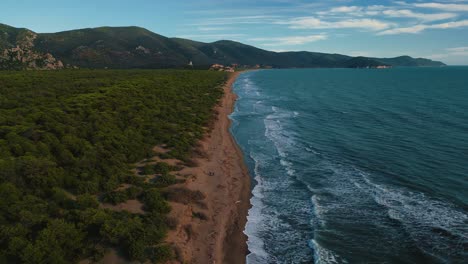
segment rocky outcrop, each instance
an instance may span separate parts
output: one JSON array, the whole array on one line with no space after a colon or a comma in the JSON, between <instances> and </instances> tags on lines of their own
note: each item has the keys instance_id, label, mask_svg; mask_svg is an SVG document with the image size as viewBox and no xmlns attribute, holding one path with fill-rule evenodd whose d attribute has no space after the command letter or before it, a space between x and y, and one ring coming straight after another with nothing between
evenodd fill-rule
<instances>
[{"instance_id":1,"label":"rocky outcrop","mask_svg":"<svg viewBox=\"0 0 468 264\"><path fill-rule=\"evenodd\" d=\"M51 53L42 53L34 51L34 41L38 34L28 30L19 33L16 39L16 46L7 48L0 52L0 69L20 70L25 69L52 70L65 68L64 67L63 63L55 58Z\"/></svg>"}]
</instances>

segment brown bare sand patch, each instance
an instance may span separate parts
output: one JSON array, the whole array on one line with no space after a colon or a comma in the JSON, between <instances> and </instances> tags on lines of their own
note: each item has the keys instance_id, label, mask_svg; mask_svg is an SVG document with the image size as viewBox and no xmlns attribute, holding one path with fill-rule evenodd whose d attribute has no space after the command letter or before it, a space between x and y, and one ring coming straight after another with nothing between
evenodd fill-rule
<instances>
[{"instance_id":1,"label":"brown bare sand patch","mask_svg":"<svg viewBox=\"0 0 468 264\"><path fill-rule=\"evenodd\" d=\"M117 250L113 249L111 249L105 254L104 258L100 261L97 263L110 264L127 264L130 263L123 258L123 257L118 254Z\"/></svg>"},{"instance_id":2,"label":"brown bare sand patch","mask_svg":"<svg viewBox=\"0 0 468 264\"><path fill-rule=\"evenodd\" d=\"M242 155L237 145L229 132L230 122L228 115L232 112L236 96L232 91L232 85L239 73L233 73L224 87L225 94L216 110L217 116L210 131L204 139L200 141L194 161L197 166L183 168L178 174L189 176L188 180L178 186L194 191L199 191L206 197L203 201L204 207L199 203L193 202L185 204L171 202L172 210L169 216L178 220L177 228L169 232L166 241L176 247L178 258L188 263L200 264L223 263L245 263L245 257L247 253L246 237L243 231L245 226L247 213L250 206L250 177L243 161ZM206 220L193 217L202 214ZM176 260L169 263L181 263L181 260Z\"/></svg>"},{"instance_id":3,"label":"brown bare sand patch","mask_svg":"<svg viewBox=\"0 0 468 264\"><path fill-rule=\"evenodd\" d=\"M181 170L176 173L179 178L184 177L185 181L167 188L167 193L175 189L184 196L173 198L169 202L172 209L168 217L171 223L171 228L165 241L172 245L176 253L176 258L167 264L183 263L204 264L224 263L229 264L243 264L248 251L246 242L247 238L243 232L247 218L247 214L250 207L250 177L244 163L242 154L229 131L230 123L228 116L233 110L236 96L232 91L232 86L239 73L232 73L224 88L225 93L219 106L214 110L216 115L211 124L204 139L196 146L192 162L186 163L176 159L161 159L158 155L135 164L134 174L138 175L138 168L149 164L152 165L158 162L164 162L172 166L182 166ZM124 203L117 205L104 204L100 207L118 211L125 210L135 213L143 213L142 204L135 200L130 200ZM126 263L115 250L111 250L101 262L106 263ZM158 154L169 152L164 146L158 146L153 149ZM147 180L156 177L152 174Z\"/></svg>"},{"instance_id":4,"label":"brown bare sand patch","mask_svg":"<svg viewBox=\"0 0 468 264\"><path fill-rule=\"evenodd\" d=\"M155 146L153 149L154 152L162 154L168 153L171 150L164 147L167 147L164 145L158 145L160 146Z\"/></svg>"},{"instance_id":5,"label":"brown bare sand patch","mask_svg":"<svg viewBox=\"0 0 468 264\"><path fill-rule=\"evenodd\" d=\"M104 203L100 204L100 208L111 209L109 210L118 211L127 211L131 213L138 214L144 214L143 205L140 201L139 201L135 199L131 200L127 200L126 202L115 205Z\"/></svg>"}]
</instances>

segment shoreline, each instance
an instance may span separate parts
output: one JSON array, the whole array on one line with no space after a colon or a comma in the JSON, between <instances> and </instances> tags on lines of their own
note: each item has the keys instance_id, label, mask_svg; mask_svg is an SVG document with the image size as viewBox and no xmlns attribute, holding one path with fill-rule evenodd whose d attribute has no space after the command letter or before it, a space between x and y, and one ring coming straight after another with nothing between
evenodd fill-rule
<instances>
[{"instance_id":1,"label":"shoreline","mask_svg":"<svg viewBox=\"0 0 468 264\"><path fill-rule=\"evenodd\" d=\"M168 263L181 263L185 262L194 263L227 263L240 264L245 263L248 252L247 245L247 236L243 233L247 220L247 215L250 208L251 188L251 179L241 151L230 131L231 121L228 116L233 112L237 97L232 90L232 86L241 72L230 73L224 87L224 94L219 104L214 110L217 114L213 125L208 133L199 143L198 152L203 153L193 159L197 167L186 167L179 172L180 176L187 177L186 182L169 188L178 188L182 187L192 191L200 191L205 197L200 203L182 203L170 202L172 210L168 216L178 221L176 229L168 232L166 242L172 245L176 250L177 260ZM204 217L195 217L201 213Z\"/></svg>"}]
</instances>

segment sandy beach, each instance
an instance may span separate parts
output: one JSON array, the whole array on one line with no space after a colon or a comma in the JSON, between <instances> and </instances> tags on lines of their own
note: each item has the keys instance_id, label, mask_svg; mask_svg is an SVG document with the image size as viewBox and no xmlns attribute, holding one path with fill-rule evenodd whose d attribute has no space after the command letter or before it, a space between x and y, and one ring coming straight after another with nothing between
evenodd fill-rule
<instances>
[{"instance_id":1,"label":"sandy beach","mask_svg":"<svg viewBox=\"0 0 468 264\"><path fill-rule=\"evenodd\" d=\"M178 260L170 263L245 263L245 257L247 253L246 237L243 232L250 203L250 177L244 163L242 154L235 141L229 132L230 122L228 115L232 113L236 97L232 90L232 85L239 73L232 73L224 87L225 94L220 103L215 109L217 117L210 131L200 143L198 150L199 155L194 160L195 167L186 167L179 172L179 176L187 178L186 183L175 185L170 188L182 188L197 192L201 192L205 198L197 202L171 202L172 211L169 216L177 221L177 228L168 232L167 242L173 245L176 250Z\"/></svg>"}]
</instances>

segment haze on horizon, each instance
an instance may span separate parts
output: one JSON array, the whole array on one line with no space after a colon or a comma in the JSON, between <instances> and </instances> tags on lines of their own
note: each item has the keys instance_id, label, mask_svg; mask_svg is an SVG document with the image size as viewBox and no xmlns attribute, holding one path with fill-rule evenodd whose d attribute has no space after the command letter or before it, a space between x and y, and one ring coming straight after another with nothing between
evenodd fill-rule
<instances>
[{"instance_id":1,"label":"haze on horizon","mask_svg":"<svg viewBox=\"0 0 468 264\"><path fill-rule=\"evenodd\" d=\"M3 0L0 12L0 22L16 27L25 27L40 33L62 31L88 27L109 26L139 26L169 37L179 37L208 42L224 39L234 40L268 50L279 51L296 51L300 50L344 54L356 56L389 57L404 55L434 59L453 65L468 65L468 0L408 1L343 0L323 1L282 0L256 1L237 0L165 1L135 0L131 1L113 0L92 1L88 0L72 1L46 0L42 1L24 0Z\"/></svg>"}]
</instances>

